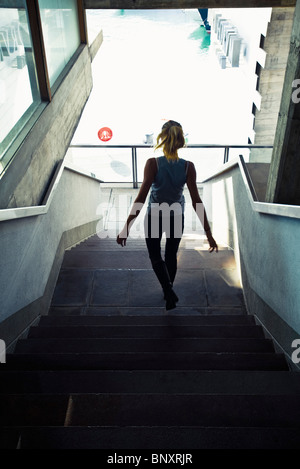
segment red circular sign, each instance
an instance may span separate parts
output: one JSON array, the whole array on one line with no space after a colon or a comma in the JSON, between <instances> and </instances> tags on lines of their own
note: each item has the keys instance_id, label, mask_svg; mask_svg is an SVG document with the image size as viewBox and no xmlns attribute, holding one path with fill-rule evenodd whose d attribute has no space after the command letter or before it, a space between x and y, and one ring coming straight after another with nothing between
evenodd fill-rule
<instances>
[{"instance_id":1,"label":"red circular sign","mask_svg":"<svg viewBox=\"0 0 300 469\"><path fill-rule=\"evenodd\" d=\"M98 135L99 139L105 142L110 140L112 138L113 134L112 130L111 129L107 127L103 127L98 131Z\"/></svg>"}]
</instances>

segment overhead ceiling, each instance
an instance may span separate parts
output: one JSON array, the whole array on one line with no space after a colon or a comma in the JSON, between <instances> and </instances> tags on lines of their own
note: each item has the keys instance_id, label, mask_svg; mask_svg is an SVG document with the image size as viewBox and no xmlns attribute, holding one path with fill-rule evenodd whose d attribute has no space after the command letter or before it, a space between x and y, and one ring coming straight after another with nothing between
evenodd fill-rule
<instances>
[{"instance_id":1,"label":"overhead ceiling","mask_svg":"<svg viewBox=\"0 0 300 469\"><path fill-rule=\"evenodd\" d=\"M158 9L205 8L247 8L270 7L295 7L296 3L296 0L83 0L84 6L87 9Z\"/></svg>"}]
</instances>

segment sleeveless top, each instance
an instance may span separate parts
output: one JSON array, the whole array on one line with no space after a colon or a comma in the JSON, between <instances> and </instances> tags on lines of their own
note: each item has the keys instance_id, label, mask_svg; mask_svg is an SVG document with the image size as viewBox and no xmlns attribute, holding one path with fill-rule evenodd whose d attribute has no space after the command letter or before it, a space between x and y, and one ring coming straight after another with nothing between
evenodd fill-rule
<instances>
[{"instance_id":1,"label":"sleeveless top","mask_svg":"<svg viewBox=\"0 0 300 469\"><path fill-rule=\"evenodd\" d=\"M186 181L188 166L188 162L180 157L178 160L168 160L164 155L156 159L158 170L151 188L148 207L148 212L151 208L151 204L158 204L167 203L169 206L175 203L180 204L182 213L184 212L185 199L183 193L184 186Z\"/></svg>"}]
</instances>

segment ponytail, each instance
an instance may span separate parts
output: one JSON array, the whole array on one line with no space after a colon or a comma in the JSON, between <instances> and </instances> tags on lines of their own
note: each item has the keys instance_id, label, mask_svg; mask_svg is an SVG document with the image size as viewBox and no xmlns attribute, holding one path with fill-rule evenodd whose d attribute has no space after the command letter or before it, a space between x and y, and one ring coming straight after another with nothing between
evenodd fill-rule
<instances>
[{"instance_id":1,"label":"ponytail","mask_svg":"<svg viewBox=\"0 0 300 469\"><path fill-rule=\"evenodd\" d=\"M155 150L162 148L165 156L168 160L173 159L178 159L177 150L185 146L185 140L182 128L178 122L174 121L167 121L163 126L160 134L158 135Z\"/></svg>"}]
</instances>

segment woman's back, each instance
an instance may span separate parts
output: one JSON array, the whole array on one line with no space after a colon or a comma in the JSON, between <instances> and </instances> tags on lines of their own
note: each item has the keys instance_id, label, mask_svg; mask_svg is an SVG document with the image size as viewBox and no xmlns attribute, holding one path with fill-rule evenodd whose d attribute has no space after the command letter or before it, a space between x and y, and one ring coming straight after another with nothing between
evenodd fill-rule
<instances>
[{"instance_id":1,"label":"woman's back","mask_svg":"<svg viewBox=\"0 0 300 469\"><path fill-rule=\"evenodd\" d=\"M156 159L157 165L157 171L151 190L149 201L149 205L153 203L166 203L170 205L174 203L180 203L183 208L184 202L183 190L186 180L188 162L181 158L174 160L170 160L163 156Z\"/></svg>"}]
</instances>

